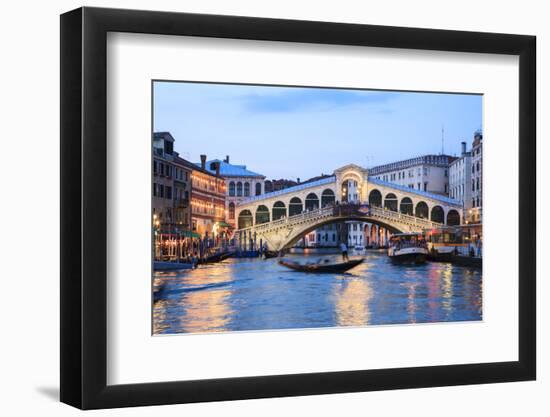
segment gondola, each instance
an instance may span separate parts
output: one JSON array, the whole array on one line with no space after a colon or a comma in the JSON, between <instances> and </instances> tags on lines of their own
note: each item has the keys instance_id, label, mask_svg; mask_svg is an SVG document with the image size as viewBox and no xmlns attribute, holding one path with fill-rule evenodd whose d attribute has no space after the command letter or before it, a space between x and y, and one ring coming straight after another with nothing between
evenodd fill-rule
<instances>
[{"instance_id":1,"label":"gondola","mask_svg":"<svg viewBox=\"0 0 550 417\"><path fill-rule=\"evenodd\" d=\"M265 258L265 259L274 258L278 257L279 256L279 252L277 251L265 251L263 254Z\"/></svg>"},{"instance_id":2,"label":"gondola","mask_svg":"<svg viewBox=\"0 0 550 417\"><path fill-rule=\"evenodd\" d=\"M327 273L344 272L358 265L363 262L364 258L355 259L340 263L335 264L331 263L303 264L295 262L280 260L279 264L289 268L295 271L313 273Z\"/></svg>"},{"instance_id":3,"label":"gondola","mask_svg":"<svg viewBox=\"0 0 550 417\"><path fill-rule=\"evenodd\" d=\"M235 253L231 252L221 252L223 253L219 253L211 255L207 257L200 261L200 263L213 263L220 262L230 257Z\"/></svg>"}]
</instances>

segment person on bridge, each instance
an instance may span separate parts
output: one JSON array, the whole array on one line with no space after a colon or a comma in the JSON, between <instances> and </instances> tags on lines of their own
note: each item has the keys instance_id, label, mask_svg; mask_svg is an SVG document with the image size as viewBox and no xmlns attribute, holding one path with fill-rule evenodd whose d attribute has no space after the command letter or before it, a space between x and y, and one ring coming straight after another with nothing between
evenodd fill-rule
<instances>
[{"instance_id":1,"label":"person on bridge","mask_svg":"<svg viewBox=\"0 0 550 417\"><path fill-rule=\"evenodd\" d=\"M348 249L346 244L343 241L340 245L341 253L342 251L342 256L344 261L349 261L348 253Z\"/></svg>"}]
</instances>

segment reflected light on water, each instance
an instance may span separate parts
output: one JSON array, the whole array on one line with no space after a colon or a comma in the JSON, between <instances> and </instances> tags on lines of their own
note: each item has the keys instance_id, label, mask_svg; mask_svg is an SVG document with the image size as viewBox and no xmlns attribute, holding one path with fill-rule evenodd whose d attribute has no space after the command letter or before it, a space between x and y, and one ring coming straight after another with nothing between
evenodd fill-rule
<instances>
[{"instance_id":1,"label":"reflected light on water","mask_svg":"<svg viewBox=\"0 0 550 417\"><path fill-rule=\"evenodd\" d=\"M277 263L277 259L229 259L217 264L172 274L155 274L154 279L153 334L188 333L310 328L463 321L482 320L482 283L481 270L435 262L415 266L393 265L383 252L367 252L365 262L344 274L327 274L294 272ZM286 255L301 263L328 259L334 263L340 260L340 255L314 253L303 255Z\"/></svg>"},{"instance_id":2,"label":"reflected light on water","mask_svg":"<svg viewBox=\"0 0 550 417\"><path fill-rule=\"evenodd\" d=\"M231 295L231 290L218 290L214 291L202 292L197 291L189 294L180 301L185 312L181 317L180 324L182 331L192 333L200 331L214 331L218 332L226 330L225 326L230 322L232 312L228 300Z\"/></svg>"},{"instance_id":3,"label":"reflected light on water","mask_svg":"<svg viewBox=\"0 0 550 417\"><path fill-rule=\"evenodd\" d=\"M372 296L372 293L367 280L363 279L353 279L350 281L342 281L342 286L334 285L335 306L335 310L337 321L337 325L342 326L360 326L369 324L370 313L369 308L369 302Z\"/></svg>"},{"instance_id":4,"label":"reflected light on water","mask_svg":"<svg viewBox=\"0 0 550 417\"><path fill-rule=\"evenodd\" d=\"M441 284L443 301L441 303L442 309L448 314L452 312L453 304L452 306L453 299L452 264L445 264L441 272Z\"/></svg>"}]
</instances>

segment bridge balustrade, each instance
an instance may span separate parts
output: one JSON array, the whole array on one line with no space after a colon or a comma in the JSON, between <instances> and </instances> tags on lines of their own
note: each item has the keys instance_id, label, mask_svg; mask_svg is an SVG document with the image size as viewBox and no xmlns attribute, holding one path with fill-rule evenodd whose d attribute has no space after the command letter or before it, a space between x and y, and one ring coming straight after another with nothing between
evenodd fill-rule
<instances>
[{"instance_id":1,"label":"bridge balustrade","mask_svg":"<svg viewBox=\"0 0 550 417\"><path fill-rule=\"evenodd\" d=\"M366 215L365 222L368 222L368 217L379 218L386 220L388 219L411 226L423 229L436 227L440 225L432 221L379 207L368 207L368 213L356 211L360 205L333 205L304 212L291 216L281 218L274 221L268 222L242 229L239 231L254 231L259 232L283 226L295 225L313 219L328 217L346 217L355 214L362 215Z\"/></svg>"}]
</instances>

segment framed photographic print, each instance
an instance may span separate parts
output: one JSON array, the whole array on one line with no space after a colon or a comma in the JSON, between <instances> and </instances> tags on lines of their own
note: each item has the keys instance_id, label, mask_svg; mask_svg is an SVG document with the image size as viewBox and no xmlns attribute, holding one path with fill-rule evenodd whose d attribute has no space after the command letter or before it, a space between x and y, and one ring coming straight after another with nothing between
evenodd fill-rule
<instances>
[{"instance_id":1,"label":"framed photographic print","mask_svg":"<svg viewBox=\"0 0 550 417\"><path fill-rule=\"evenodd\" d=\"M243 17L89 8L82 8L61 15L61 239L61 401L85 409L531 380L536 376L535 327L535 37L526 36Z\"/></svg>"}]
</instances>

